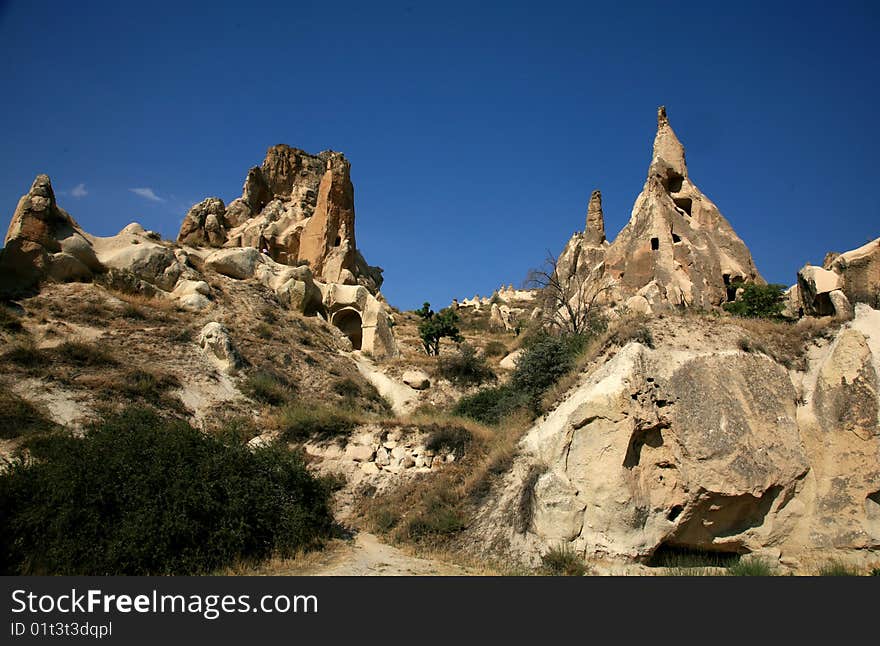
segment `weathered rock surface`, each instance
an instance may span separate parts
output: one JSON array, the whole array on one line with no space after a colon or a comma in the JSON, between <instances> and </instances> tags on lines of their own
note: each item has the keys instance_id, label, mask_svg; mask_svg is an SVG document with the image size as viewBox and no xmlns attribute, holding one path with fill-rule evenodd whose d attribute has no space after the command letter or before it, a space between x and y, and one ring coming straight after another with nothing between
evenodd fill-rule
<instances>
[{"instance_id":1,"label":"weathered rock surface","mask_svg":"<svg viewBox=\"0 0 880 646\"><path fill-rule=\"evenodd\" d=\"M31 289L46 278L59 281L88 280L93 274L103 269L92 248L91 241L69 214L58 206L50 180L47 175L38 175L27 194L22 196L15 210L4 241L4 247L0 254L0 293L13 294Z\"/></svg>"},{"instance_id":2,"label":"weathered rock surface","mask_svg":"<svg viewBox=\"0 0 880 646\"><path fill-rule=\"evenodd\" d=\"M227 374L234 374L243 366L243 362L231 339L228 329L218 322L210 322L203 327L198 337L198 344L202 349L206 357L221 371Z\"/></svg>"},{"instance_id":3,"label":"weathered rock surface","mask_svg":"<svg viewBox=\"0 0 880 646\"><path fill-rule=\"evenodd\" d=\"M690 179L683 147L669 124L665 110L662 106L658 112L658 126L652 158L646 182L634 205L629 222L610 245L605 241L601 197L597 190L591 197L585 232L574 234L557 261L557 274L565 285L577 282L588 294L577 296L578 288L570 291L577 298L591 298L596 287L613 286L602 297L602 302L623 303L638 295L644 300L631 303L638 309L652 311L681 306L705 308L735 299L734 282L741 281L763 283L748 249L712 201L702 193Z\"/></svg>"},{"instance_id":4,"label":"weathered rock surface","mask_svg":"<svg viewBox=\"0 0 880 646\"><path fill-rule=\"evenodd\" d=\"M560 405L527 432L520 444L520 455L502 483L496 487L469 532L482 543L534 564L547 548L566 541L585 556L648 560L659 549L701 550L740 553L773 553L796 560L815 551L855 554L880 549L880 428L880 312L859 304L853 321L843 327L831 343L812 347L807 371L791 373L766 355L739 351L731 340L729 350L685 348L672 342L653 350L634 342L585 375Z\"/></svg>"},{"instance_id":5,"label":"weathered rock surface","mask_svg":"<svg viewBox=\"0 0 880 646\"><path fill-rule=\"evenodd\" d=\"M402 381L415 390L423 390L430 387L430 378L428 374L420 370L410 370L404 372L402 376Z\"/></svg>"},{"instance_id":6,"label":"weathered rock surface","mask_svg":"<svg viewBox=\"0 0 880 646\"><path fill-rule=\"evenodd\" d=\"M186 216L178 236L179 243L200 246L250 247L265 253L278 263L289 265L308 264L317 280L325 282L362 285L375 295L382 283L381 269L367 265L357 248L355 238L354 190L350 177L350 164L341 153L325 151L315 155L284 145L270 147L261 166L249 169L240 197L225 207L219 198L209 198L194 206Z\"/></svg>"}]
</instances>

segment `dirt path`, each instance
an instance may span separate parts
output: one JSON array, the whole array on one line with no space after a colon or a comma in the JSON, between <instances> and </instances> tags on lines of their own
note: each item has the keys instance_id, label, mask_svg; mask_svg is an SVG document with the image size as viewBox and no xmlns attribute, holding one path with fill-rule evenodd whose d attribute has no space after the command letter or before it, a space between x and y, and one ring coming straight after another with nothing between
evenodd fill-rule
<instances>
[{"instance_id":1,"label":"dirt path","mask_svg":"<svg viewBox=\"0 0 880 646\"><path fill-rule=\"evenodd\" d=\"M392 404L393 412L398 415L403 415L412 411L418 401L418 393L408 386L389 377L380 370L368 359L358 352L348 353L356 365L360 373L376 388L380 395L387 398Z\"/></svg>"},{"instance_id":2,"label":"dirt path","mask_svg":"<svg viewBox=\"0 0 880 646\"><path fill-rule=\"evenodd\" d=\"M437 561L410 556L396 548L380 542L376 536L365 532L359 532L353 541L345 543L323 554L319 560L288 571L274 571L275 575L338 576L465 576L474 574L463 567Z\"/></svg>"}]
</instances>

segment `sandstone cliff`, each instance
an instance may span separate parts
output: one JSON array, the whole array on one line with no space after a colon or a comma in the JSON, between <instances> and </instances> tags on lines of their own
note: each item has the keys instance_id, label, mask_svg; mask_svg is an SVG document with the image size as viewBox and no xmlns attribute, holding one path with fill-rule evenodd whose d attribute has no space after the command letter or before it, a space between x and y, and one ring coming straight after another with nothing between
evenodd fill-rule
<instances>
[{"instance_id":1,"label":"sandstone cliff","mask_svg":"<svg viewBox=\"0 0 880 646\"><path fill-rule=\"evenodd\" d=\"M477 519L468 531L484 552L493 549L534 565L548 548L568 543L584 557L647 561L663 550L695 550L758 555L796 567L820 555L868 556L880 547L880 426L880 312L859 304L854 321L810 346L804 364L789 369L765 352L747 345L752 336L741 328L693 318L653 320L655 349L636 342L604 355L580 379L557 408L538 421L524 437L514 466L477 512Z\"/></svg>"}]
</instances>

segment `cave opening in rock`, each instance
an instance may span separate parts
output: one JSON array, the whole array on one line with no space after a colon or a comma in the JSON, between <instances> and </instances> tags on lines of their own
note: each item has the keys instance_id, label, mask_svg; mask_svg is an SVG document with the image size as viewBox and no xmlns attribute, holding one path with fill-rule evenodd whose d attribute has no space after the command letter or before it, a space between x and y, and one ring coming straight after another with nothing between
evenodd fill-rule
<instances>
[{"instance_id":1,"label":"cave opening in rock","mask_svg":"<svg viewBox=\"0 0 880 646\"><path fill-rule=\"evenodd\" d=\"M667 191L671 193L677 193L682 189L683 181L683 176L670 169L667 172L667 176L664 183Z\"/></svg>"},{"instance_id":2,"label":"cave opening in rock","mask_svg":"<svg viewBox=\"0 0 880 646\"><path fill-rule=\"evenodd\" d=\"M685 198L674 198L673 200L676 206L683 211L690 217L692 213L692 200L689 198Z\"/></svg>"},{"instance_id":3,"label":"cave opening in rock","mask_svg":"<svg viewBox=\"0 0 880 646\"><path fill-rule=\"evenodd\" d=\"M659 238L655 237L651 239L651 249L655 251L659 249Z\"/></svg>"},{"instance_id":4,"label":"cave opening in rock","mask_svg":"<svg viewBox=\"0 0 880 646\"><path fill-rule=\"evenodd\" d=\"M352 344L353 350L360 350L362 347L362 320L360 315L356 310L350 309L344 309L333 315L330 322L339 329L348 337Z\"/></svg>"},{"instance_id":5,"label":"cave opening in rock","mask_svg":"<svg viewBox=\"0 0 880 646\"><path fill-rule=\"evenodd\" d=\"M675 505L671 508L667 514L667 518L670 522L674 522L679 516L684 509L682 505Z\"/></svg>"},{"instance_id":6,"label":"cave opening in rock","mask_svg":"<svg viewBox=\"0 0 880 646\"><path fill-rule=\"evenodd\" d=\"M334 247L338 247L341 243L341 236L336 236L336 237L333 244Z\"/></svg>"},{"instance_id":7,"label":"cave opening in rock","mask_svg":"<svg viewBox=\"0 0 880 646\"><path fill-rule=\"evenodd\" d=\"M673 243L677 243L681 242L681 237L675 233L673 231L672 236Z\"/></svg>"}]
</instances>

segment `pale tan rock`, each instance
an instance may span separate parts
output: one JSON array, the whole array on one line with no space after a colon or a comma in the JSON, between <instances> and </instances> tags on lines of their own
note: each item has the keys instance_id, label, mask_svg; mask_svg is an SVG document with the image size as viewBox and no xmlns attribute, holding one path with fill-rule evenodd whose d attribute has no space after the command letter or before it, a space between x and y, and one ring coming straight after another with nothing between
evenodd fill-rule
<instances>
[{"instance_id":1,"label":"pale tan rock","mask_svg":"<svg viewBox=\"0 0 880 646\"><path fill-rule=\"evenodd\" d=\"M431 384L429 375L423 371L419 370L410 370L405 372L404 372L401 378L404 383L416 390L424 390L430 387Z\"/></svg>"},{"instance_id":2,"label":"pale tan rock","mask_svg":"<svg viewBox=\"0 0 880 646\"><path fill-rule=\"evenodd\" d=\"M202 349L206 357L221 371L227 374L234 374L241 368L243 362L233 343L227 328L218 322L210 322L203 327L198 337L198 344Z\"/></svg>"},{"instance_id":3,"label":"pale tan rock","mask_svg":"<svg viewBox=\"0 0 880 646\"><path fill-rule=\"evenodd\" d=\"M372 460L375 454L373 447L365 445L349 444L346 448L346 456L347 458L356 462L368 462Z\"/></svg>"},{"instance_id":4,"label":"pale tan rock","mask_svg":"<svg viewBox=\"0 0 880 646\"><path fill-rule=\"evenodd\" d=\"M510 353L503 358L499 363L499 367L505 370L512 370L516 369L518 360L522 356L523 352L521 348Z\"/></svg>"},{"instance_id":5,"label":"pale tan rock","mask_svg":"<svg viewBox=\"0 0 880 646\"><path fill-rule=\"evenodd\" d=\"M661 107L658 112L658 126L647 180L634 205L629 222L610 245L605 241L598 226L600 207L599 199L590 202L596 225L592 230L589 216L587 232L574 234L557 261L557 274L565 284L613 286L601 295L600 302L624 302L651 284L656 285L660 293L655 302L646 298L652 311L667 307L690 307L707 308L735 299L736 281L763 283L748 249L716 207L690 180L683 147L669 124L665 109ZM631 304L643 310L641 303Z\"/></svg>"}]
</instances>

